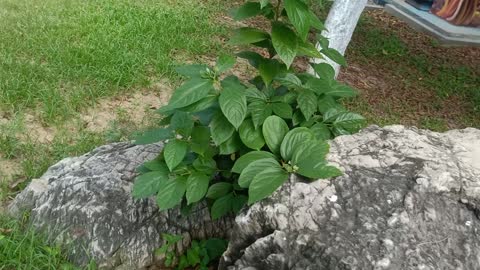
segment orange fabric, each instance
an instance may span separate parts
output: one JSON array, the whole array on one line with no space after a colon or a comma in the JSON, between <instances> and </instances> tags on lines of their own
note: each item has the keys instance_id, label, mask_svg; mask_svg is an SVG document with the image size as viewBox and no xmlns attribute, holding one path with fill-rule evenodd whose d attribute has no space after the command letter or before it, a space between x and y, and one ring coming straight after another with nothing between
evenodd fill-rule
<instances>
[{"instance_id":1,"label":"orange fabric","mask_svg":"<svg viewBox=\"0 0 480 270\"><path fill-rule=\"evenodd\" d=\"M434 14L452 23L457 25L474 26L480 26L480 0L435 0L430 11Z\"/></svg>"}]
</instances>

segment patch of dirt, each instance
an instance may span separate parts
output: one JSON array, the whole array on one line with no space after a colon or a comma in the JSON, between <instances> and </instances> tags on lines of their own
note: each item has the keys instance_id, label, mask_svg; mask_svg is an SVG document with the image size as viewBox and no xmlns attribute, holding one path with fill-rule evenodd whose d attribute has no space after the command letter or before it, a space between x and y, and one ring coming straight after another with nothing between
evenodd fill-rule
<instances>
[{"instance_id":1,"label":"patch of dirt","mask_svg":"<svg viewBox=\"0 0 480 270\"><path fill-rule=\"evenodd\" d=\"M119 116L124 117L129 121L135 123L141 123L151 110L152 111L158 109L163 105L167 104L171 94L171 90L158 83L157 88L165 88L161 91L155 91L155 93L150 91L145 92L136 92L132 94L119 96L112 99L107 99L99 101L97 105L85 111L80 117L86 124L87 130L94 132L101 132L107 130L112 122L116 120Z\"/></svg>"},{"instance_id":2,"label":"patch of dirt","mask_svg":"<svg viewBox=\"0 0 480 270\"><path fill-rule=\"evenodd\" d=\"M14 130L11 136L15 136L19 143L24 142L46 144L51 144L58 135L73 134L72 135L84 130L95 133L101 133L112 129L114 123L122 123L120 127L133 131L143 127L152 122L154 111L164 105L168 103L172 90L170 83L166 81L159 81L147 89L137 90L129 94L122 93L115 97L107 98L99 100L96 105L81 112L75 117L64 123L57 125L45 125L40 121L40 117L31 112L25 112L19 118L15 118L4 113L0 112L0 126L7 127L15 121L21 123L15 123L21 127ZM20 163L22 158L12 159L5 159L0 151L0 183L5 181L11 186L7 188L14 191L15 187L10 187L18 181L24 181L25 179L21 177L16 177L24 174Z\"/></svg>"},{"instance_id":3,"label":"patch of dirt","mask_svg":"<svg viewBox=\"0 0 480 270\"><path fill-rule=\"evenodd\" d=\"M480 127L480 114L474 108L472 101L462 93L452 93L445 97L440 96L437 90L422 82L422 75L416 67L406 63L401 57L410 57L414 55L420 55L428 61L430 76L435 79L441 76L438 70L445 66L452 67L468 66L480 77L480 48L462 47L442 47L435 45L435 41L429 36L411 29L407 24L384 12L377 11L366 11L369 27L374 27L392 33L405 43L408 53L395 59L378 57L370 58L361 55L356 49L356 44L365 43L362 35L356 30L346 55L350 67L342 69L338 78L339 80L360 90L360 97L350 105L352 110L367 110L372 121L384 119L388 122L394 121L399 124L421 126L424 119L437 119L441 121L444 129L454 129L469 126ZM398 71L403 68L407 70L403 72ZM476 85L480 90L480 85Z\"/></svg>"},{"instance_id":4,"label":"patch of dirt","mask_svg":"<svg viewBox=\"0 0 480 270\"><path fill-rule=\"evenodd\" d=\"M5 181L10 181L12 177L13 176L21 173L21 168L20 164L18 160L5 159L1 157L0 158L0 182Z\"/></svg>"}]
</instances>

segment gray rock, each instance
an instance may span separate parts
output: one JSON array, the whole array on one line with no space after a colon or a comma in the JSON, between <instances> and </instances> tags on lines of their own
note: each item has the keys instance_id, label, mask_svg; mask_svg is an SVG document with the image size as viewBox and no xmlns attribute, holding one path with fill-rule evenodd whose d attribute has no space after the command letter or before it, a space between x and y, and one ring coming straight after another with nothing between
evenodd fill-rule
<instances>
[{"instance_id":1,"label":"gray rock","mask_svg":"<svg viewBox=\"0 0 480 270\"><path fill-rule=\"evenodd\" d=\"M294 176L271 197L246 209L234 221L227 219L212 223L205 207L200 206L187 218L181 216L178 209L159 213L154 200L132 200L131 191L136 167L143 162L154 158L161 149L161 145L134 146L128 143L106 145L80 157L66 159L53 166L39 179L34 180L10 205L9 210L14 216L29 210L31 225L43 231L53 240L67 244L74 262L83 265L93 258L105 269L139 269L160 263L161 259L153 256L153 251L162 245L161 233L185 234L185 241L178 245L178 252L182 251L192 238L225 237L229 231L231 241L220 265L222 269L473 269L480 269L480 223L478 219L480 200L480 131L475 129L452 131L443 134L399 126L381 128L372 126L355 135L338 137L331 144L330 162L343 169L346 174L335 179L306 182Z\"/></svg>"},{"instance_id":2,"label":"gray rock","mask_svg":"<svg viewBox=\"0 0 480 270\"><path fill-rule=\"evenodd\" d=\"M451 131L443 134L399 126L381 128L372 126L355 135L338 137L331 144L330 161L344 170L345 175L329 181L321 180L310 183L293 176L288 183L268 199L254 205L237 217L229 246L222 259L220 269L424 269L480 269L480 222L478 217L480 201L480 130L470 129Z\"/></svg>"},{"instance_id":3,"label":"gray rock","mask_svg":"<svg viewBox=\"0 0 480 270\"><path fill-rule=\"evenodd\" d=\"M183 234L185 242L177 246L179 253L189 243L189 239L217 236L224 236L231 224L226 220L211 222L206 207L199 207L187 218L181 216L178 209L165 212L159 212L154 199L146 200L134 200L131 195L131 190L136 173L136 168L145 161L155 158L161 150L161 144L135 146L128 143L118 143L100 147L83 156L65 159L50 168L41 178L32 180L31 184L17 196L9 208L10 214L18 216L25 211L30 211L30 223L36 228L44 232L53 241L66 244L72 260L79 265L85 265L93 258L103 269L139 269L160 262L153 255L155 249L162 245L161 233Z\"/></svg>"}]
</instances>

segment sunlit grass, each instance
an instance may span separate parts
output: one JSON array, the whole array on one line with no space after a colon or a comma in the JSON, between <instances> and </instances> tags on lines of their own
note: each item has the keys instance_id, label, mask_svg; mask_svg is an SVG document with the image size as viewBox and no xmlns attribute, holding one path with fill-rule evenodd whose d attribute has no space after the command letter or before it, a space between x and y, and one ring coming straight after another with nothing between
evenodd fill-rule
<instances>
[{"instance_id":1,"label":"sunlit grass","mask_svg":"<svg viewBox=\"0 0 480 270\"><path fill-rule=\"evenodd\" d=\"M219 44L217 36L225 30L221 26L213 22L212 18L220 5L214 0L104 0L92 1L70 0L0 0L0 81L0 110L19 111L25 108L33 108L42 112L42 118L48 122L61 118L65 118L82 108L88 106L99 97L105 97L121 91L130 91L136 87L143 87L162 76L173 77L172 68L176 58L186 55L191 57L200 54L204 54L218 49Z\"/></svg>"}]
</instances>

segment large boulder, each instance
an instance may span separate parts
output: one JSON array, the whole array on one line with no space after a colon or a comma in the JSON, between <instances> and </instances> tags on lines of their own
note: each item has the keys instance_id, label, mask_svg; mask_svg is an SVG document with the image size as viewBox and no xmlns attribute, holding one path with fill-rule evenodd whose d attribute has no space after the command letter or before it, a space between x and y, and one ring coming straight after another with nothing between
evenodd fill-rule
<instances>
[{"instance_id":1,"label":"large boulder","mask_svg":"<svg viewBox=\"0 0 480 270\"><path fill-rule=\"evenodd\" d=\"M480 194L480 130L470 129L438 133L399 126L381 128L372 126L353 136L341 136L332 141L329 159L346 173L336 179L307 182L294 176L273 196L244 210L235 220L227 219L215 222L210 220L207 209L201 207L188 217L182 217L177 209L166 212L159 212L154 200L132 200L131 191L136 167L143 162L154 158L162 148L159 144L136 146L126 143L106 145L80 157L66 159L53 166L39 179L34 180L12 203L9 209L14 216L29 210L31 225L44 232L53 240L66 243L73 261L83 265L93 258L105 269L138 269L159 263L152 252L162 244L161 233L185 234L185 242L179 245L180 252L191 238L220 237L230 234L230 243L219 268L231 269L480 269L480 223L477 217Z\"/></svg>"},{"instance_id":2,"label":"large boulder","mask_svg":"<svg viewBox=\"0 0 480 270\"><path fill-rule=\"evenodd\" d=\"M478 218L480 202L480 130L470 129L451 131L443 134L399 126L381 128L373 126L355 135L338 137L331 144L329 159L344 171L344 175L330 181L322 180L311 183L294 177L270 198L254 205L237 217L230 244L221 264L222 269L423 269L480 269L480 222Z\"/></svg>"},{"instance_id":3,"label":"large boulder","mask_svg":"<svg viewBox=\"0 0 480 270\"><path fill-rule=\"evenodd\" d=\"M224 237L231 226L227 219L212 223L206 207L195 209L187 219L181 215L178 209L160 213L154 199L134 200L130 194L136 174L136 168L145 161L155 158L162 149L162 144L142 145L135 146L129 143L116 143L100 147L83 156L64 159L50 168L41 178L32 180L25 190L20 193L9 207L9 212L15 216L21 216L22 212L29 211L32 226L43 232L53 241L65 244L72 261L79 265L84 265L93 259L103 269L139 269L161 262L154 259L154 250L162 245L161 233L183 234L185 242L178 245L179 252L188 245L191 238Z\"/></svg>"}]
</instances>

